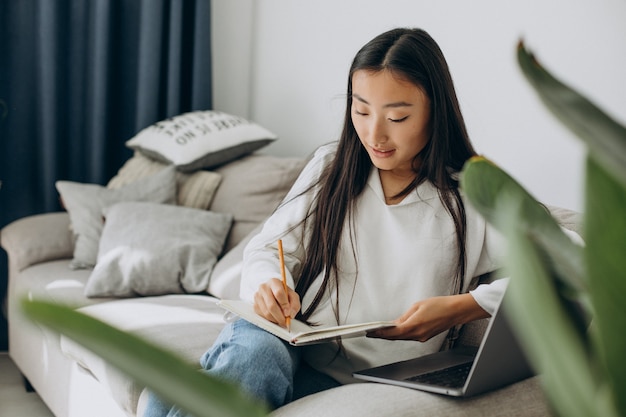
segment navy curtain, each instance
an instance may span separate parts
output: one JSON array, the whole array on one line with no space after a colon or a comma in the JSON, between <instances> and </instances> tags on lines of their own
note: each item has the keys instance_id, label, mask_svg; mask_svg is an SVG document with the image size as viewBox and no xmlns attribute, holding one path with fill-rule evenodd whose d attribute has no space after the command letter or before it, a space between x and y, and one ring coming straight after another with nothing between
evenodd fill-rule
<instances>
[{"instance_id":1,"label":"navy curtain","mask_svg":"<svg viewBox=\"0 0 626 417\"><path fill-rule=\"evenodd\" d=\"M0 5L0 182L0 227L27 215L60 210L55 181L60 179L100 184L105 184L132 153L123 144L140 130L156 121L187 111L210 109L212 105L211 83L210 0L1 0ZM0 253L0 300L4 299L6 284L6 253ZM0 343L6 345L6 331L2 329Z\"/></svg>"}]
</instances>

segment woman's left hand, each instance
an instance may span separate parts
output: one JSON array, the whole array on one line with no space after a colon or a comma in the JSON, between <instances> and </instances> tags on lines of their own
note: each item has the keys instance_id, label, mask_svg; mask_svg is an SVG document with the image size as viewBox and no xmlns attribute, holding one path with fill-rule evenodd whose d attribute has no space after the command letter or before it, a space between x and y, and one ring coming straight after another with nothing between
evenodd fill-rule
<instances>
[{"instance_id":1,"label":"woman's left hand","mask_svg":"<svg viewBox=\"0 0 626 417\"><path fill-rule=\"evenodd\" d=\"M368 337L381 338L393 340L415 340L424 342L442 332L446 331L454 326L490 316L486 311L481 308L470 294L459 294L461 295L433 297L417 302L399 318L395 322L396 326L377 330L367 334Z\"/></svg>"}]
</instances>

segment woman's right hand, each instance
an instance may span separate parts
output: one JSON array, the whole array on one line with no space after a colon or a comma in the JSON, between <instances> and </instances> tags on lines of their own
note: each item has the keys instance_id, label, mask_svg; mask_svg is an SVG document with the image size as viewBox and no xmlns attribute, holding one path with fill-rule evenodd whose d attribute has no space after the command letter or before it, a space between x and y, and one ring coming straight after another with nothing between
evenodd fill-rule
<instances>
[{"instance_id":1,"label":"woman's right hand","mask_svg":"<svg viewBox=\"0 0 626 417\"><path fill-rule=\"evenodd\" d=\"M285 293L285 290L281 279L274 278L260 285L254 296L254 308L255 312L268 320L286 328L286 317L290 317L294 318L300 310L301 307L299 295L289 287Z\"/></svg>"}]
</instances>

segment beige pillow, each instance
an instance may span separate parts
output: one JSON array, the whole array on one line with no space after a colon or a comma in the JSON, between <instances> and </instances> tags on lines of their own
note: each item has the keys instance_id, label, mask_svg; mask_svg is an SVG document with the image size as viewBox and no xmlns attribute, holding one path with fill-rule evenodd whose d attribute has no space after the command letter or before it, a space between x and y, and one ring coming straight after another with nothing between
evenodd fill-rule
<instances>
[{"instance_id":1,"label":"beige pillow","mask_svg":"<svg viewBox=\"0 0 626 417\"><path fill-rule=\"evenodd\" d=\"M181 206L206 210L209 206L221 181L221 175L215 172L205 171L198 171L191 174L176 172L177 192L177 204ZM149 158L138 152L136 152L119 170L116 176L111 179L107 185L108 189L116 189L140 179L155 174L169 165Z\"/></svg>"},{"instance_id":2,"label":"beige pillow","mask_svg":"<svg viewBox=\"0 0 626 417\"><path fill-rule=\"evenodd\" d=\"M260 222L265 220L275 209L280 203L291 187L306 163L305 159L301 158L272 156L259 154L253 154L241 158L215 170L222 175L222 182L209 208L213 211L233 214L235 220L224 249L229 250L250 233Z\"/></svg>"}]
</instances>

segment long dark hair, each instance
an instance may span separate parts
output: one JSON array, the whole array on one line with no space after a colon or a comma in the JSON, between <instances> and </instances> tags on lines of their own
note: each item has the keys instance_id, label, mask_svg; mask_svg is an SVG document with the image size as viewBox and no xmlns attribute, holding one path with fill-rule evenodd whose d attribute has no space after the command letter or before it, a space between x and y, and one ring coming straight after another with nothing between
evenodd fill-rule
<instances>
[{"instance_id":1,"label":"long dark hair","mask_svg":"<svg viewBox=\"0 0 626 417\"><path fill-rule=\"evenodd\" d=\"M296 291L302 299L320 273L324 274L323 282L311 303L303 308L301 318L307 320L316 309L327 290L338 291L337 255L344 224L352 224L351 216L356 199L364 189L372 167L372 163L355 130L351 117L352 97L352 77L356 70L380 71L387 70L421 88L428 96L431 108L430 139L415 161L416 179L397 196L407 195L426 179L437 188L439 197L450 215L456 230L458 254L457 269L450 293L460 293L466 266L466 254L465 250L466 230L465 209L459 193L457 176L466 160L476 154L469 140L446 60L436 42L422 29L394 29L376 37L359 50L352 63L349 74L344 125L334 160L330 163L314 187L317 194L305 223L311 222L305 258L302 265ZM339 321L339 305L335 309L335 316Z\"/></svg>"}]
</instances>

